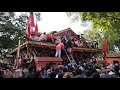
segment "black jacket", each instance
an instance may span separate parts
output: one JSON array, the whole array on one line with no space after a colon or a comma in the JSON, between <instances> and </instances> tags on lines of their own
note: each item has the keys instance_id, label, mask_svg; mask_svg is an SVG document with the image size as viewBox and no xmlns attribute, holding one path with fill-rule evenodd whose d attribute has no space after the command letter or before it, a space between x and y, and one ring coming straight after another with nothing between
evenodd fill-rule
<instances>
[{"instance_id":1,"label":"black jacket","mask_svg":"<svg viewBox=\"0 0 120 90\"><path fill-rule=\"evenodd\" d=\"M72 43L70 39L69 39L66 44L66 48L72 48Z\"/></svg>"},{"instance_id":2,"label":"black jacket","mask_svg":"<svg viewBox=\"0 0 120 90\"><path fill-rule=\"evenodd\" d=\"M61 41L65 46L66 42L65 38L62 38Z\"/></svg>"}]
</instances>

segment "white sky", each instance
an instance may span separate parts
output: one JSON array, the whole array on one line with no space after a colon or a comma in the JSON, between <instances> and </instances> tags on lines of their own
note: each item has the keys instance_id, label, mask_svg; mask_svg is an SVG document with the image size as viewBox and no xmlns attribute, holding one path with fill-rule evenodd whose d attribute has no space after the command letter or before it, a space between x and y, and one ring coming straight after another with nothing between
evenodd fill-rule
<instances>
[{"instance_id":1,"label":"white sky","mask_svg":"<svg viewBox=\"0 0 120 90\"><path fill-rule=\"evenodd\" d=\"M41 21L38 22L39 33L40 32L45 32L58 31L63 30L70 27L75 33L83 33L84 30L88 28L90 28L90 26L86 27L85 28L80 25L81 21L79 20L78 22L70 23L70 20L67 16L66 12L40 12L41 14L41 19L42 17ZM19 12L16 13L17 15L21 13Z\"/></svg>"}]
</instances>

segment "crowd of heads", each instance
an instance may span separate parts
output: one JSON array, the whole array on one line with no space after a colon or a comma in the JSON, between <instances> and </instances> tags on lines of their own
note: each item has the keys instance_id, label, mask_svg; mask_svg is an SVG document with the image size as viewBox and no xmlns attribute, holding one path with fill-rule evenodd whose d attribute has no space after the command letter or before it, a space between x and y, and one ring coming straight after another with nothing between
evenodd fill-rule
<instances>
[{"instance_id":1,"label":"crowd of heads","mask_svg":"<svg viewBox=\"0 0 120 90\"><path fill-rule=\"evenodd\" d=\"M56 65L56 64L52 62L48 63L47 63L45 67L42 67L36 68L36 66L31 64L32 63L27 63L23 65L16 69L15 67L14 69L14 65L10 64L0 64L0 78L119 78L120 76L120 65L119 63L107 64L102 64L98 63L95 61L81 61L77 63L77 66L72 66L70 63L65 65L61 64Z\"/></svg>"}]
</instances>

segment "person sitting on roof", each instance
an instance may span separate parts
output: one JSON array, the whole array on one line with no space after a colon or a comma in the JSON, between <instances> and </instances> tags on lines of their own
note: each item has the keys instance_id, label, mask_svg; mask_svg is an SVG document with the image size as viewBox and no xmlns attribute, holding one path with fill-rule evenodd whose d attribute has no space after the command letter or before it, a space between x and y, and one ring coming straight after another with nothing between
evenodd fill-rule
<instances>
[{"instance_id":1,"label":"person sitting on roof","mask_svg":"<svg viewBox=\"0 0 120 90\"><path fill-rule=\"evenodd\" d=\"M34 41L40 41L40 35L39 34L35 36L34 37Z\"/></svg>"},{"instance_id":2,"label":"person sitting on roof","mask_svg":"<svg viewBox=\"0 0 120 90\"><path fill-rule=\"evenodd\" d=\"M54 42L54 39L52 34L50 33L51 34L47 34L47 41L50 42Z\"/></svg>"},{"instance_id":3,"label":"person sitting on roof","mask_svg":"<svg viewBox=\"0 0 120 90\"><path fill-rule=\"evenodd\" d=\"M43 41L47 41L47 36L45 31L40 37L40 40Z\"/></svg>"}]
</instances>

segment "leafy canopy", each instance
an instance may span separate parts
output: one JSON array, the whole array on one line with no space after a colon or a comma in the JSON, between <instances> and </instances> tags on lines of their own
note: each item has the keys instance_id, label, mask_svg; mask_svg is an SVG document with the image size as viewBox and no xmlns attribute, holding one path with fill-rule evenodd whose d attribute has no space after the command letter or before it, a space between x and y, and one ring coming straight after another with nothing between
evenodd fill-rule
<instances>
[{"instance_id":1,"label":"leafy canopy","mask_svg":"<svg viewBox=\"0 0 120 90\"><path fill-rule=\"evenodd\" d=\"M24 35L24 34L26 27L27 14L26 13L19 15L21 16L15 16L17 15L13 12L0 12L0 55L2 55L8 51L8 50L12 50L14 48L18 45L18 39L20 36L23 37ZM24 38L22 38L21 41L22 42L24 42Z\"/></svg>"},{"instance_id":2,"label":"leafy canopy","mask_svg":"<svg viewBox=\"0 0 120 90\"><path fill-rule=\"evenodd\" d=\"M118 47L119 51L120 49L120 12L79 12L79 14L80 17L83 22L87 22L88 21L92 22L92 32L94 32L96 28L96 31L102 32L103 35L107 38L108 42L108 50L114 50L114 46ZM72 16L74 12L67 12L67 14L70 18L71 14ZM101 42L104 40L102 39L99 41ZM98 34L97 38L100 38ZM78 12L76 13L77 15L78 13ZM73 18L75 19L74 16ZM94 34L95 36L95 33Z\"/></svg>"}]
</instances>

